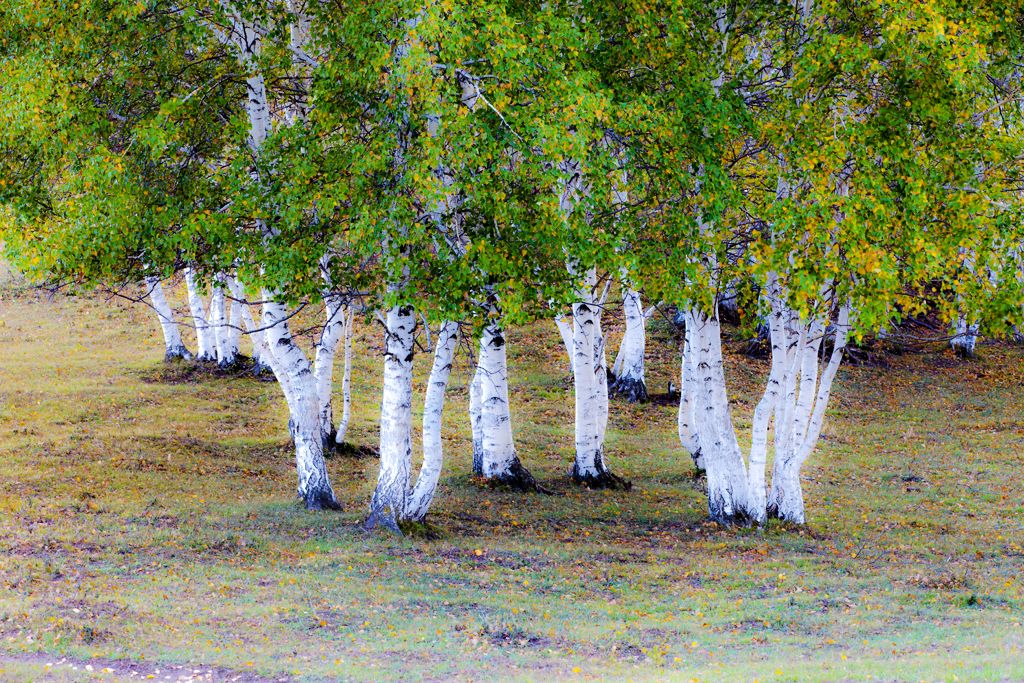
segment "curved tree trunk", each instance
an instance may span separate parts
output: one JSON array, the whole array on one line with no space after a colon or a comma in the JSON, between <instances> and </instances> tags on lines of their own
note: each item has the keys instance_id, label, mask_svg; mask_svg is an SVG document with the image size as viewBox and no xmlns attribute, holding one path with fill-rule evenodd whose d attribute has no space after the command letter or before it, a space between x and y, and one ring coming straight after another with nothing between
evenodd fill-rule
<instances>
[{"instance_id":1,"label":"curved tree trunk","mask_svg":"<svg viewBox=\"0 0 1024 683\"><path fill-rule=\"evenodd\" d=\"M623 307L625 316L626 328L612 372L615 379L610 390L615 394L624 397L630 402L640 402L649 400L645 377L646 315L642 306L640 293L624 284Z\"/></svg>"},{"instance_id":2,"label":"curved tree trunk","mask_svg":"<svg viewBox=\"0 0 1024 683\"><path fill-rule=\"evenodd\" d=\"M288 403L291 417L290 428L294 441L298 482L297 492L308 510L341 509L330 485L324 457L321 431L319 397L312 369L305 355L294 341L289 330L285 307L275 301L271 293L263 292L263 320L269 359Z\"/></svg>"},{"instance_id":3,"label":"curved tree trunk","mask_svg":"<svg viewBox=\"0 0 1024 683\"><path fill-rule=\"evenodd\" d=\"M173 310L168 303L163 291L160 279L154 276L144 278L151 303L158 317L165 342L165 361L171 361L177 359L191 360L192 355L185 346L181 338L180 331Z\"/></svg>"},{"instance_id":4,"label":"curved tree trunk","mask_svg":"<svg viewBox=\"0 0 1024 683\"><path fill-rule=\"evenodd\" d=\"M333 372L336 349L344 334L347 312L337 295L325 294L324 298L326 315L325 323L315 347L314 364L313 365L320 407L320 418L322 442L325 450L333 449L336 439L336 433L333 422Z\"/></svg>"},{"instance_id":5,"label":"curved tree trunk","mask_svg":"<svg viewBox=\"0 0 1024 683\"><path fill-rule=\"evenodd\" d=\"M423 461L417 481L410 496L407 509L407 518L412 521L422 521L426 516L435 494L443 465L442 420L446 389L451 373L453 359L458 340L459 330L458 323L446 322L439 329L432 368L428 379L422 423Z\"/></svg>"}]
</instances>

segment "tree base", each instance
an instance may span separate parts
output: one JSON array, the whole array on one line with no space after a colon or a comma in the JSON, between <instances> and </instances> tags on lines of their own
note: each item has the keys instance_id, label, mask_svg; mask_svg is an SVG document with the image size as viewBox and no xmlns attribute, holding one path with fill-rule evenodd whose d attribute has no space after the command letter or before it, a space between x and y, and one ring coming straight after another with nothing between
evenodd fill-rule
<instances>
[{"instance_id":1,"label":"tree base","mask_svg":"<svg viewBox=\"0 0 1024 683\"><path fill-rule=\"evenodd\" d=\"M767 519L772 519L777 520L786 525L795 526L803 526L805 523L805 519L801 514L799 517L791 516L781 512L777 504L768 504L766 511L766 515Z\"/></svg>"},{"instance_id":2,"label":"tree base","mask_svg":"<svg viewBox=\"0 0 1024 683\"><path fill-rule=\"evenodd\" d=\"M744 511L740 511L727 515L723 513L717 514L709 514L709 520L725 528L742 527L749 527L753 525L754 521L754 517Z\"/></svg>"},{"instance_id":3,"label":"tree base","mask_svg":"<svg viewBox=\"0 0 1024 683\"><path fill-rule=\"evenodd\" d=\"M596 475L588 473L582 474L579 471L575 463L571 475L572 481L576 484L594 490L602 489L630 491L632 488L632 482L624 479L603 468Z\"/></svg>"},{"instance_id":4,"label":"tree base","mask_svg":"<svg viewBox=\"0 0 1024 683\"><path fill-rule=\"evenodd\" d=\"M306 509L310 511L320 511L324 510L339 511L343 508L330 490L318 489L299 497L303 502Z\"/></svg>"},{"instance_id":5,"label":"tree base","mask_svg":"<svg viewBox=\"0 0 1024 683\"><path fill-rule=\"evenodd\" d=\"M194 357L187 348L183 346L169 348L166 350L164 358L165 362L186 361L191 361Z\"/></svg>"},{"instance_id":6,"label":"tree base","mask_svg":"<svg viewBox=\"0 0 1024 683\"><path fill-rule=\"evenodd\" d=\"M335 455L343 457L350 457L358 459L379 459L379 450L373 447L364 445L358 446L346 441L341 443L333 442L329 450L325 448L325 457L329 455Z\"/></svg>"},{"instance_id":7,"label":"tree base","mask_svg":"<svg viewBox=\"0 0 1024 683\"><path fill-rule=\"evenodd\" d=\"M399 525L396 521L393 515L385 513L379 510L373 510L361 526L364 531L369 532L377 530L385 530L396 535L400 536L404 535Z\"/></svg>"},{"instance_id":8,"label":"tree base","mask_svg":"<svg viewBox=\"0 0 1024 683\"><path fill-rule=\"evenodd\" d=\"M971 347L954 344L950 345L956 356L962 360L972 361L978 359L978 356L975 350Z\"/></svg>"},{"instance_id":9,"label":"tree base","mask_svg":"<svg viewBox=\"0 0 1024 683\"><path fill-rule=\"evenodd\" d=\"M650 400L646 385L644 380L625 376L616 379L612 382L609 388L611 393L616 396L623 398L631 403L636 403L640 402L645 403Z\"/></svg>"},{"instance_id":10,"label":"tree base","mask_svg":"<svg viewBox=\"0 0 1024 683\"><path fill-rule=\"evenodd\" d=\"M533 492L549 494L551 492L539 485L529 471L521 465L520 460L516 458L507 470L500 474L484 478L485 482L493 488L503 487L522 492Z\"/></svg>"},{"instance_id":11,"label":"tree base","mask_svg":"<svg viewBox=\"0 0 1024 683\"><path fill-rule=\"evenodd\" d=\"M251 369L252 375L256 377L275 377L273 370L270 366L257 360L254 360Z\"/></svg>"}]
</instances>

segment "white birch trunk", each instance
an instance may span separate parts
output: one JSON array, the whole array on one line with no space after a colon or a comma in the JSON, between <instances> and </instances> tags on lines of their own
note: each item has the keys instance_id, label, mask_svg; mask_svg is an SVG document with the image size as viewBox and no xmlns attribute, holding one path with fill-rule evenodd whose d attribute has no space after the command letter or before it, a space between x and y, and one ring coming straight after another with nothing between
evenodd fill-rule
<instances>
[{"instance_id":1,"label":"white birch trunk","mask_svg":"<svg viewBox=\"0 0 1024 683\"><path fill-rule=\"evenodd\" d=\"M410 493L409 487L412 446L412 393L414 338L416 318L411 306L396 306L389 309L384 319L385 329L385 353L380 425L380 467L377 484L371 501L369 517L364 525L368 528L380 526L399 532L398 523L406 518Z\"/></svg>"},{"instance_id":2,"label":"white birch trunk","mask_svg":"<svg viewBox=\"0 0 1024 683\"><path fill-rule=\"evenodd\" d=\"M685 329L681 366L680 387L680 405L678 415L678 431L680 442L691 458L698 472L705 472L705 466L699 437L696 426L697 370L695 363L695 353L693 349L694 325L689 323L689 314L680 309Z\"/></svg>"},{"instance_id":3,"label":"white birch trunk","mask_svg":"<svg viewBox=\"0 0 1024 683\"><path fill-rule=\"evenodd\" d=\"M219 366L225 367L234 361L228 359L227 319L226 315L224 290L220 276L214 278L210 302L210 326L213 334L217 361Z\"/></svg>"},{"instance_id":4,"label":"white birch trunk","mask_svg":"<svg viewBox=\"0 0 1024 683\"><path fill-rule=\"evenodd\" d=\"M165 361L171 361L177 359L191 360L192 355L185 346L181 338L180 331L174 313L165 296L160 279L154 276L145 278L148 295L154 310L157 314L165 342Z\"/></svg>"},{"instance_id":5,"label":"white birch trunk","mask_svg":"<svg viewBox=\"0 0 1024 683\"><path fill-rule=\"evenodd\" d=\"M243 305L244 295L235 278L225 274L224 281L226 288L226 296L230 298L228 305L228 314L225 343L225 358L229 366L237 363L240 350L240 343L243 326L242 314L241 310Z\"/></svg>"},{"instance_id":6,"label":"white birch trunk","mask_svg":"<svg viewBox=\"0 0 1024 683\"><path fill-rule=\"evenodd\" d=\"M482 398L482 372L479 356L477 365L469 387L469 403L468 408L472 437L472 468L474 475L484 477L483 463L483 432L482 421L483 417Z\"/></svg>"},{"instance_id":7,"label":"white birch trunk","mask_svg":"<svg viewBox=\"0 0 1024 683\"><path fill-rule=\"evenodd\" d=\"M818 373L818 355L825 329L825 322L819 319L804 323L796 338L804 342L798 347L797 358L787 367L790 377L786 383L787 388L796 382L794 375L800 374L800 396L793 402L794 408L787 424L777 424L775 429L784 431L789 436L781 441L777 441L771 489L768 494L767 515L801 525L805 520L805 507L800 476L801 469L818 442L833 382L840 366L847 342L850 326L848 305L840 308L835 327L835 341L827 365ZM793 341L792 331L789 341Z\"/></svg>"},{"instance_id":8,"label":"white birch trunk","mask_svg":"<svg viewBox=\"0 0 1024 683\"><path fill-rule=\"evenodd\" d=\"M338 424L335 436L335 443L339 445L344 443L351 417L351 378L352 356L352 340L354 331L355 311L354 307L350 305L344 318L344 329L343 352L344 353L342 387L342 397L343 401L342 416Z\"/></svg>"},{"instance_id":9,"label":"white birch trunk","mask_svg":"<svg viewBox=\"0 0 1024 683\"><path fill-rule=\"evenodd\" d=\"M325 324L315 345L315 350L313 370L316 382L320 409L320 417L321 433L324 449L332 449L336 441L336 433L333 422L332 400L333 396L333 376L334 360L337 348L344 333L347 313L339 298L335 295L325 293L324 300L326 316Z\"/></svg>"},{"instance_id":10,"label":"white birch trunk","mask_svg":"<svg viewBox=\"0 0 1024 683\"><path fill-rule=\"evenodd\" d=\"M531 474L522 466L515 449L512 430L509 397L506 341L502 329L495 323L484 328L481 339L478 365L480 413L481 467L483 477L490 481L522 490L537 490L537 485Z\"/></svg>"},{"instance_id":11,"label":"white birch trunk","mask_svg":"<svg viewBox=\"0 0 1024 683\"><path fill-rule=\"evenodd\" d=\"M574 481L592 488L628 487L628 483L612 474L605 464L604 441L608 417L608 390L603 335L600 322L601 302L595 299L597 284L596 269L592 268L586 274L583 284L578 290L578 301L573 306L573 354L572 361L575 402L575 457L571 475Z\"/></svg>"},{"instance_id":12,"label":"white birch trunk","mask_svg":"<svg viewBox=\"0 0 1024 683\"><path fill-rule=\"evenodd\" d=\"M453 359L458 340L459 328L457 323L445 321L440 328L434 353L434 359L427 386L422 423L423 461L417 481L410 496L406 517L412 521L422 521L426 516L436 491L443 463L442 420L446 389L451 373Z\"/></svg>"},{"instance_id":13,"label":"white birch trunk","mask_svg":"<svg viewBox=\"0 0 1024 683\"><path fill-rule=\"evenodd\" d=\"M639 293L624 283L623 304L626 326L625 332L611 373L615 378L611 392L626 398L629 402L638 402L647 401L649 397L646 385L645 376L646 318Z\"/></svg>"},{"instance_id":14,"label":"white birch trunk","mask_svg":"<svg viewBox=\"0 0 1024 683\"><path fill-rule=\"evenodd\" d=\"M955 321L954 327L955 335L949 342L956 355L962 358L969 359L976 357L976 348L979 326L980 325L970 322L966 315L959 315Z\"/></svg>"},{"instance_id":15,"label":"white birch trunk","mask_svg":"<svg viewBox=\"0 0 1024 683\"><path fill-rule=\"evenodd\" d=\"M268 350L267 354L288 403L291 416L290 429L294 441L298 482L298 494L308 510L340 509L329 482L324 456L321 430L319 396L313 370L305 355L295 342L290 332L285 308L274 300L272 293L264 291L263 322Z\"/></svg>"},{"instance_id":16,"label":"white birch trunk","mask_svg":"<svg viewBox=\"0 0 1024 683\"><path fill-rule=\"evenodd\" d=\"M573 357L574 353L573 330L572 324L565 320L564 316L560 314L555 317L555 323L560 335L568 357L570 372L573 372Z\"/></svg>"},{"instance_id":17,"label":"white birch trunk","mask_svg":"<svg viewBox=\"0 0 1024 683\"><path fill-rule=\"evenodd\" d=\"M267 373L274 373L272 359L266 339L266 333L254 320L248 305L244 304L240 307L241 317L252 345L253 372L256 376ZM241 294L241 286L238 293Z\"/></svg>"},{"instance_id":18,"label":"white birch trunk","mask_svg":"<svg viewBox=\"0 0 1024 683\"><path fill-rule=\"evenodd\" d=\"M749 509L747 471L735 434L728 402L722 354L720 325L717 318L695 309L688 313L686 324L692 327L691 343L687 349L693 356L688 365L696 369L695 421L707 478L709 516L714 520L724 524L744 523L754 516Z\"/></svg>"},{"instance_id":19,"label":"white birch trunk","mask_svg":"<svg viewBox=\"0 0 1024 683\"><path fill-rule=\"evenodd\" d=\"M188 297L188 302L197 340L197 346L196 359L203 362L213 362L217 360L216 349L216 341L209 323L195 276L192 268L186 268L184 274Z\"/></svg>"}]
</instances>

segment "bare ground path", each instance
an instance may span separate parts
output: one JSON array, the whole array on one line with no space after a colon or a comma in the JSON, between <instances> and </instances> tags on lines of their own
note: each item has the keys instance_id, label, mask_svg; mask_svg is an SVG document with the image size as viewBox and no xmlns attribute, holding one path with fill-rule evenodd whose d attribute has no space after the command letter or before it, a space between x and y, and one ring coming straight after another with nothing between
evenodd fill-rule
<instances>
[{"instance_id":1,"label":"bare ground path","mask_svg":"<svg viewBox=\"0 0 1024 683\"><path fill-rule=\"evenodd\" d=\"M9 683L24 681L54 681L58 682L101 681L134 681L147 680L178 683L222 682L227 683L290 683L295 679L285 676L267 678L249 672L192 664L173 664L124 660L96 659L80 659L35 652L16 653L0 651L0 682Z\"/></svg>"}]
</instances>

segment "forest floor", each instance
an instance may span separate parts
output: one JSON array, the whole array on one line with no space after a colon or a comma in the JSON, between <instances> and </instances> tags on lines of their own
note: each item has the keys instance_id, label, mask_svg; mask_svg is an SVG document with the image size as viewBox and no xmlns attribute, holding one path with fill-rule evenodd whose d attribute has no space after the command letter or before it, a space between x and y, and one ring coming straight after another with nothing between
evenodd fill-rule
<instances>
[{"instance_id":1,"label":"forest floor","mask_svg":"<svg viewBox=\"0 0 1024 683\"><path fill-rule=\"evenodd\" d=\"M376 477L375 459L335 456L328 462L343 513L309 513L297 506L285 404L275 383L164 367L159 329L147 308L93 298L4 292L0 305L0 681L162 680L319 681L351 680L1024 681L1024 350L984 345L979 362L961 362L945 351L884 357L883 365L846 366L841 372L820 446L806 468L807 528L724 529L705 522L705 498L676 439L676 408L666 403L612 404L607 462L635 485L632 491L583 491L566 483L572 450L572 392L559 335L550 323L509 331L513 419L520 456L552 496L487 489L471 477L466 400L470 375L465 352L454 374L445 417L446 467L431 517L435 538L401 538L359 530ZM364 323L355 345L353 445L374 447L379 399L380 334ZM742 440L766 363L731 353L727 363ZM663 393L677 373L678 345L670 325L656 320L649 345L651 391ZM427 359L421 355L417 390L421 400ZM622 324L608 320L613 350Z\"/></svg>"}]
</instances>

